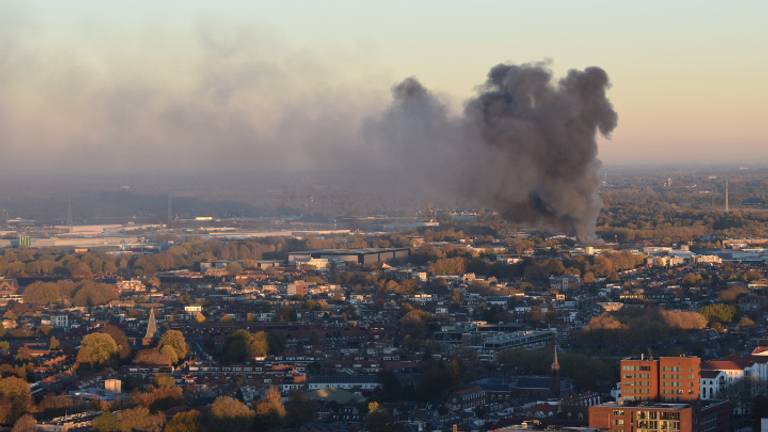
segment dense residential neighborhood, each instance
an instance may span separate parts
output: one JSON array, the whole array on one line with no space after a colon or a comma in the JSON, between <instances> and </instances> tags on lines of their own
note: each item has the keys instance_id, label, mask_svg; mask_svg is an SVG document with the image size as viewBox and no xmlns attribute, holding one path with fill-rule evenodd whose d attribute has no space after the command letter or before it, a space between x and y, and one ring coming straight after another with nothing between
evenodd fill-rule
<instances>
[{"instance_id":1,"label":"dense residential neighborhood","mask_svg":"<svg viewBox=\"0 0 768 432\"><path fill-rule=\"evenodd\" d=\"M768 95L768 1L552 1L188 0L182 1L0 0L0 432L768 432Z\"/></svg>"},{"instance_id":2,"label":"dense residential neighborhood","mask_svg":"<svg viewBox=\"0 0 768 432\"><path fill-rule=\"evenodd\" d=\"M0 421L9 426L31 424L40 430L155 431L209 430L352 431L508 431L526 429L562 429L723 431L747 427L765 417L768 388L768 309L767 240L754 237L677 241L645 239L581 243L572 237L499 225L492 213L442 214L415 228L384 231L308 228L270 236L248 237L242 225L234 237L210 238L217 222L182 221L144 228L139 244L114 246L97 240L130 226L59 227L59 237L82 238L78 247L31 247L14 241L0 255L1 354ZM46 228L29 227L24 231L44 237Z\"/></svg>"}]
</instances>

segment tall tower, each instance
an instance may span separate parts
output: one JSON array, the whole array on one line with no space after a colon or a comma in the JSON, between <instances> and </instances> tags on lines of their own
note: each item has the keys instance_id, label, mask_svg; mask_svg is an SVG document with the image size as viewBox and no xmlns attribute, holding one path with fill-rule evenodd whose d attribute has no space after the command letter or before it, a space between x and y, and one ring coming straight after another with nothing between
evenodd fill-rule
<instances>
[{"instance_id":1,"label":"tall tower","mask_svg":"<svg viewBox=\"0 0 768 432\"><path fill-rule=\"evenodd\" d=\"M560 365L558 359L557 348L557 344L554 345L553 360L551 366L552 381L551 384L551 394L553 398L560 398L561 385L560 380Z\"/></svg>"},{"instance_id":2,"label":"tall tower","mask_svg":"<svg viewBox=\"0 0 768 432\"><path fill-rule=\"evenodd\" d=\"M147 346L151 344L156 336L157 330L157 325L154 310L154 308L151 308L148 320L148 323L145 335L143 341L143 345Z\"/></svg>"},{"instance_id":3,"label":"tall tower","mask_svg":"<svg viewBox=\"0 0 768 432\"><path fill-rule=\"evenodd\" d=\"M724 203L724 209L725 213L729 213L729 181L727 178L725 182Z\"/></svg>"},{"instance_id":4,"label":"tall tower","mask_svg":"<svg viewBox=\"0 0 768 432\"><path fill-rule=\"evenodd\" d=\"M173 221L173 196L171 192L170 191L168 195L167 208L167 223L170 227Z\"/></svg>"},{"instance_id":5,"label":"tall tower","mask_svg":"<svg viewBox=\"0 0 768 432\"><path fill-rule=\"evenodd\" d=\"M66 226L71 229L73 224L72 217L72 207L71 196L68 196L67 210L66 217Z\"/></svg>"}]
</instances>

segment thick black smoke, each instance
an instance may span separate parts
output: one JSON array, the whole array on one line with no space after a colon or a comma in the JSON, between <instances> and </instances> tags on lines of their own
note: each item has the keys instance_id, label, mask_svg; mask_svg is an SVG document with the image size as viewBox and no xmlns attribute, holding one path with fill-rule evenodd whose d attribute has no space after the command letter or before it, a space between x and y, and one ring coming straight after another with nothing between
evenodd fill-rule
<instances>
[{"instance_id":1,"label":"thick black smoke","mask_svg":"<svg viewBox=\"0 0 768 432\"><path fill-rule=\"evenodd\" d=\"M551 71L543 64L508 65L501 64L491 69L477 96L467 102L461 118L451 118L443 104L414 78L409 78L394 87L392 106L379 118L370 122L366 128L367 136L387 155L413 178L414 186L457 196L468 202L494 208L511 221L554 228L588 239L593 236L595 223L601 204L597 191L598 183L597 134L608 135L617 125L617 115L605 93L610 84L605 71L596 67L570 71L564 78L554 83Z\"/></svg>"},{"instance_id":2,"label":"thick black smoke","mask_svg":"<svg viewBox=\"0 0 768 432\"><path fill-rule=\"evenodd\" d=\"M0 0L0 161L8 161L0 175L39 174L138 175L249 172L300 173L304 171L331 172L347 180L343 183L369 191L382 190L399 203L462 203L495 208L512 221L557 228L589 239L600 205L597 189L597 132L608 135L616 126L616 115L605 95L609 79L599 67L570 72L558 82L543 64L500 65L493 68L476 96L466 103L463 115L452 115L443 102L412 77L393 87L393 102L388 106L384 100L378 67L370 77L366 67L356 73L339 66L347 63L293 48L279 39L261 36L257 28L209 25L193 26L190 40L185 33L180 40L155 34L123 35L102 49L98 30L75 46L55 44L35 29L44 28L23 7ZM176 42L190 49L178 51Z\"/></svg>"}]
</instances>

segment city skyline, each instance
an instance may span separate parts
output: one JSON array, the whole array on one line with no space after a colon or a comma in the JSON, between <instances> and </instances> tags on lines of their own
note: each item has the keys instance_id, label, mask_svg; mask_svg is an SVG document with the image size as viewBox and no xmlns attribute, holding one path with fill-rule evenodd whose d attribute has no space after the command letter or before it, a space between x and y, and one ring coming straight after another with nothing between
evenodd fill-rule
<instances>
[{"instance_id":1,"label":"city skyline","mask_svg":"<svg viewBox=\"0 0 768 432\"><path fill-rule=\"evenodd\" d=\"M0 0L0 430L15 432L66 431L107 432L768 432L768 123L762 118L768 93L766 2L664 2L552 1L188 0L182 1Z\"/></svg>"}]
</instances>

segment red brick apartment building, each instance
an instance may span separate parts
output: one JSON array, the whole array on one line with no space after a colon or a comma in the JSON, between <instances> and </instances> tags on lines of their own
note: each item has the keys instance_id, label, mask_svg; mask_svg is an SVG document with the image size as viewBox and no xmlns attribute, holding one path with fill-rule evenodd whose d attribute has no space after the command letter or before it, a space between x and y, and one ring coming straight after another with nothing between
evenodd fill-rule
<instances>
[{"instance_id":1,"label":"red brick apartment building","mask_svg":"<svg viewBox=\"0 0 768 432\"><path fill-rule=\"evenodd\" d=\"M620 401L589 407L589 427L612 432L724 432L730 430L730 405L723 401L700 401L700 359L696 357L664 357L656 359L642 357L622 359L620 366L621 396Z\"/></svg>"},{"instance_id":2,"label":"red brick apartment building","mask_svg":"<svg viewBox=\"0 0 768 432\"><path fill-rule=\"evenodd\" d=\"M646 359L642 357L638 359L622 359L620 369L621 392L623 401L646 400L683 401L698 400L700 393L700 366L701 362L698 357L686 357L662 357L658 359Z\"/></svg>"},{"instance_id":3,"label":"red brick apartment building","mask_svg":"<svg viewBox=\"0 0 768 432\"><path fill-rule=\"evenodd\" d=\"M731 405L725 401L707 401L706 403L694 402L669 403L645 401L628 404L609 403L589 407L589 427L612 432L730 432L730 425Z\"/></svg>"},{"instance_id":4,"label":"red brick apartment building","mask_svg":"<svg viewBox=\"0 0 768 432\"><path fill-rule=\"evenodd\" d=\"M626 406L613 403L609 403L589 408L589 426L603 430L615 432L646 431L668 431L693 432L695 420L692 406L688 404L672 404L650 403L646 402L633 406Z\"/></svg>"}]
</instances>

